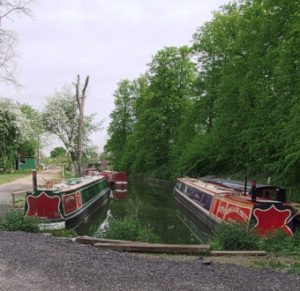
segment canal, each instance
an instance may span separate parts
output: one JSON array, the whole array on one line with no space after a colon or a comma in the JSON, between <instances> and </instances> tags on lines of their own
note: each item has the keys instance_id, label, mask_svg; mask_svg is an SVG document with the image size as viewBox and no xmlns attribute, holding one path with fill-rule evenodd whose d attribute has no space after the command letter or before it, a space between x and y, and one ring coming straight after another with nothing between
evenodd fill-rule
<instances>
[{"instance_id":1,"label":"canal","mask_svg":"<svg viewBox=\"0 0 300 291\"><path fill-rule=\"evenodd\" d=\"M108 225L111 218L118 218L133 217L139 221L141 225L145 226L151 229L154 234L158 237L161 243L185 244L204 243L208 241L211 235L210 230L204 225L200 223L176 202L173 194L173 190L171 186L156 185L143 181L129 181L128 186L128 194L126 199L122 200L116 200L110 199L108 203L97 211L89 221L76 230L81 235L85 235L96 236L103 227Z\"/></svg>"}]
</instances>

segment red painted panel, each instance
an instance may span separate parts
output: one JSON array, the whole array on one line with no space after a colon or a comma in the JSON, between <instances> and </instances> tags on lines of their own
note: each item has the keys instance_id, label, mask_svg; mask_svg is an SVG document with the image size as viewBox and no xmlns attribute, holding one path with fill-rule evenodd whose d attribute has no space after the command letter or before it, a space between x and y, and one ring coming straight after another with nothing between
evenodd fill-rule
<instances>
[{"instance_id":1,"label":"red painted panel","mask_svg":"<svg viewBox=\"0 0 300 291\"><path fill-rule=\"evenodd\" d=\"M288 227L287 223L290 218L292 214L291 210L289 209L280 210L278 209L273 205L267 209L260 209L258 208L254 210L253 214L257 221L256 225L254 226L257 228L257 232L258 234L263 236L267 234L268 232L276 230L281 229L287 234L291 236L293 234L291 229Z\"/></svg>"},{"instance_id":2,"label":"red painted panel","mask_svg":"<svg viewBox=\"0 0 300 291\"><path fill-rule=\"evenodd\" d=\"M214 214L212 215L217 216L218 209L220 201L220 200L216 198L213 200L213 204L211 210L211 214Z\"/></svg>"},{"instance_id":3,"label":"red painted panel","mask_svg":"<svg viewBox=\"0 0 300 291\"><path fill-rule=\"evenodd\" d=\"M63 195L62 199L63 201L63 205L65 214L69 214L73 212L77 209L81 207L82 205L81 193L80 192L76 192L67 195Z\"/></svg>"},{"instance_id":4,"label":"red painted panel","mask_svg":"<svg viewBox=\"0 0 300 291\"><path fill-rule=\"evenodd\" d=\"M211 214L217 217L222 220L229 222L236 222L247 223L250 221L251 215L252 207L246 207L242 205L239 203L232 203L228 201L217 198L215 198L214 201L211 212Z\"/></svg>"},{"instance_id":5,"label":"red painted panel","mask_svg":"<svg viewBox=\"0 0 300 291\"><path fill-rule=\"evenodd\" d=\"M251 208L240 206L242 205L236 205L231 203L227 203L227 208L224 220L228 222L234 222L247 223L250 221L251 215Z\"/></svg>"},{"instance_id":6,"label":"red painted panel","mask_svg":"<svg viewBox=\"0 0 300 291\"><path fill-rule=\"evenodd\" d=\"M126 199L128 195L127 196L127 191L120 191L116 190L112 192L113 194L113 199L117 200L121 200Z\"/></svg>"},{"instance_id":7,"label":"red painted panel","mask_svg":"<svg viewBox=\"0 0 300 291\"><path fill-rule=\"evenodd\" d=\"M128 179L127 174L123 172L116 172L112 174L112 180L115 181L127 181Z\"/></svg>"},{"instance_id":8,"label":"red painted panel","mask_svg":"<svg viewBox=\"0 0 300 291\"><path fill-rule=\"evenodd\" d=\"M215 211L215 215L222 220L223 220L226 212L227 203L225 201L221 200L220 200L218 204L218 206Z\"/></svg>"},{"instance_id":9,"label":"red painted panel","mask_svg":"<svg viewBox=\"0 0 300 291\"><path fill-rule=\"evenodd\" d=\"M61 200L59 196L50 196L48 195L44 192L43 192L37 196L29 195L28 194L27 199L28 209L26 215L30 216L34 216L46 218L50 219L61 218L62 218L59 207L60 203Z\"/></svg>"}]
</instances>

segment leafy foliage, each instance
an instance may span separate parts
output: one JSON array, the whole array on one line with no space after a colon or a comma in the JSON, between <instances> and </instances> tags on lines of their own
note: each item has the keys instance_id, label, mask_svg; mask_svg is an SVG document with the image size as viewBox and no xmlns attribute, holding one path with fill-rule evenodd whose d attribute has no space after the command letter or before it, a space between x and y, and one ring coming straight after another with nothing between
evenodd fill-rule
<instances>
[{"instance_id":1,"label":"leafy foliage","mask_svg":"<svg viewBox=\"0 0 300 291\"><path fill-rule=\"evenodd\" d=\"M300 103L299 95L300 57L300 48L299 26L296 19L299 14L299 0L266 0L252 1L245 0L231 2L214 13L213 19L197 29L193 37L192 47L166 48L158 52L153 58L142 78L131 82L126 80L127 91L123 91L125 83L119 84L116 97L116 109L113 113L106 150L110 154L111 160L119 169L128 171L134 174L143 174L165 178L169 178L179 175L187 175L198 176L212 174L243 176L246 172L249 176L265 178L271 176L273 182L299 187L298 170L300 163L299 129ZM126 118L122 114L126 108L131 108ZM126 120L128 126L119 127Z\"/></svg>"},{"instance_id":2,"label":"leafy foliage","mask_svg":"<svg viewBox=\"0 0 300 291\"><path fill-rule=\"evenodd\" d=\"M28 217L24 216L23 211L16 210L16 211L12 210L7 212L0 222L0 228L1 230L14 231L19 231L32 232L34 233L39 232L38 221L36 218Z\"/></svg>"},{"instance_id":3,"label":"leafy foliage","mask_svg":"<svg viewBox=\"0 0 300 291\"><path fill-rule=\"evenodd\" d=\"M23 144L25 144L31 140L29 138L32 132L32 128L30 122L27 118L22 112L19 105L11 100L7 99L0 98L0 167L6 169L10 169L14 166L14 162L16 158L18 148Z\"/></svg>"},{"instance_id":4,"label":"leafy foliage","mask_svg":"<svg viewBox=\"0 0 300 291\"><path fill-rule=\"evenodd\" d=\"M52 158L56 158L60 156L64 156L66 155L66 151L65 148L61 147L55 147L50 153L50 157Z\"/></svg>"},{"instance_id":5,"label":"leafy foliage","mask_svg":"<svg viewBox=\"0 0 300 291\"><path fill-rule=\"evenodd\" d=\"M121 219L110 219L109 224L105 228L101 234L102 237L110 239L124 240L137 241L152 242L156 242L160 239L148 228L139 224L138 221L128 217Z\"/></svg>"},{"instance_id":6,"label":"leafy foliage","mask_svg":"<svg viewBox=\"0 0 300 291\"><path fill-rule=\"evenodd\" d=\"M239 224L231 224L221 223L218 227L214 236L212 246L217 249L228 250L253 250L258 249L259 243L259 239L252 230L247 231L247 226Z\"/></svg>"},{"instance_id":7,"label":"leafy foliage","mask_svg":"<svg viewBox=\"0 0 300 291\"><path fill-rule=\"evenodd\" d=\"M78 136L78 126L79 114L73 92L69 87L65 87L61 92L57 92L56 96L49 98L47 104L43 113L43 122L46 130L51 133L57 136L63 143L68 152L71 156L73 163L76 159L76 148ZM94 123L94 115L92 114L84 117L83 132L83 140L85 149L89 144L89 135L93 132L100 129L100 123Z\"/></svg>"},{"instance_id":8,"label":"leafy foliage","mask_svg":"<svg viewBox=\"0 0 300 291\"><path fill-rule=\"evenodd\" d=\"M296 254L299 255L300 253L300 233L296 231L292 237L287 236L283 231L278 231L274 233L270 233L268 237L261 240L260 243L260 248L261 248L269 252L270 252L282 255Z\"/></svg>"}]
</instances>

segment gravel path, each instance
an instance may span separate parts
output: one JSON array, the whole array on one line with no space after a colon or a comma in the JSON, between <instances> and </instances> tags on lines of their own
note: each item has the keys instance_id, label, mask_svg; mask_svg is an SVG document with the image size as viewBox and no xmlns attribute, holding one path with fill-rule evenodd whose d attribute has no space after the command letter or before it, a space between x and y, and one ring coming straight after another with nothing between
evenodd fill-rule
<instances>
[{"instance_id":1,"label":"gravel path","mask_svg":"<svg viewBox=\"0 0 300 291\"><path fill-rule=\"evenodd\" d=\"M72 241L43 235L18 232L0 232L0 291L20 290L24 291L47 290L148 290L300 290L300 276L294 276L263 269L258 270L234 265L222 265L215 263L211 265L203 265L201 258L189 261L173 261L168 259L143 257L106 250L102 250L89 246L81 245Z\"/></svg>"}]
</instances>

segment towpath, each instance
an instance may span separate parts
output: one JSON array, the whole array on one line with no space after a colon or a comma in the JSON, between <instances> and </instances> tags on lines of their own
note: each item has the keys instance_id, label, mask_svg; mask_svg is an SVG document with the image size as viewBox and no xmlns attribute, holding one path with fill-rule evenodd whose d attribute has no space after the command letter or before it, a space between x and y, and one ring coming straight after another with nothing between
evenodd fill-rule
<instances>
[{"instance_id":1,"label":"towpath","mask_svg":"<svg viewBox=\"0 0 300 291\"><path fill-rule=\"evenodd\" d=\"M12 182L0 185L0 217L2 216L7 209L11 204L12 202L12 198L11 193L26 190L32 189L32 177L33 176L29 175L27 176L19 179ZM37 177L37 181L38 185L41 184L45 184L45 180L57 180L61 179L61 168L59 167L52 167L47 170L39 172L38 171Z\"/></svg>"},{"instance_id":2,"label":"towpath","mask_svg":"<svg viewBox=\"0 0 300 291\"><path fill-rule=\"evenodd\" d=\"M154 257L147 257L101 249L76 243L68 239L63 239L45 235L17 232L0 232L0 290L7 291L20 290L24 291L57 290L85 290L89 291L98 290L221 290L290 290L299 290L300 282L300 276L292 275L264 269L247 268L235 265L213 263L206 266L201 258L195 258L185 261Z\"/></svg>"}]
</instances>

